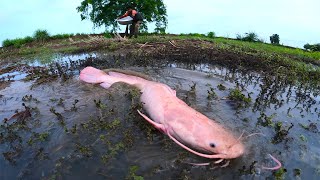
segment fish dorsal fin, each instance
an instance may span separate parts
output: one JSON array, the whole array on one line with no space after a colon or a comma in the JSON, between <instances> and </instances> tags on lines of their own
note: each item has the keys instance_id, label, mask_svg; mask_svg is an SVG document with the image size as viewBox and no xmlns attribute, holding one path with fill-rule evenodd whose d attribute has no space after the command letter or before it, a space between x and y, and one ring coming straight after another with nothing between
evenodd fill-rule
<instances>
[{"instance_id":1,"label":"fish dorsal fin","mask_svg":"<svg viewBox=\"0 0 320 180\"><path fill-rule=\"evenodd\" d=\"M110 69L104 69L103 71L107 73L108 74L110 72L116 72L128 75L139 77L145 79L145 80L154 81L154 79L153 79L147 75L142 73L129 70L118 69L114 69L112 68Z\"/></svg>"}]
</instances>

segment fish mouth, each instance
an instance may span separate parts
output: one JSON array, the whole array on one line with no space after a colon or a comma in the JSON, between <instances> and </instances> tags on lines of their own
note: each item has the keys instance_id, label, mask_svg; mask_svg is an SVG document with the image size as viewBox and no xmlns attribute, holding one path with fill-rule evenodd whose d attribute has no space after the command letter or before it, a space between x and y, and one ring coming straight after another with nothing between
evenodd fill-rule
<instances>
[{"instance_id":1,"label":"fish mouth","mask_svg":"<svg viewBox=\"0 0 320 180\"><path fill-rule=\"evenodd\" d=\"M206 154L198 152L186 146L182 143L177 140L177 139L172 136L171 135L169 131L167 131L167 133L170 139L171 139L176 143L188 151L201 157L213 159L218 159L216 158L225 159L227 155L228 154L221 154L223 153L217 154Z\"/></svg>"}]
</instances>

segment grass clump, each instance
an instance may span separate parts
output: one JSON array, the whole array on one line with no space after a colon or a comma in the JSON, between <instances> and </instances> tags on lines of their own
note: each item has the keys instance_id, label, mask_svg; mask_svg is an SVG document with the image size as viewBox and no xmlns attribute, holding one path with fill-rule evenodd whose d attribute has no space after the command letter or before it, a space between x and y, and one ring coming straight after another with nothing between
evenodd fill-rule
<instances>
[{"instance_id":1,"label":"grass clump","mask_svg":"<svg viewBox=\"0 0 320 180\"><path fill-rule=\"evenodd\" d=\"M71 33L72 34L59 34L51 36L51 39L65 39L71 37L73 37L75 35Z\"/></svg>"},{"instance_id":2,"label":"grass clump","mask_svg":"<svg viewBox=\"0 0 320 180\"><path fill-rule=\"evenodd\" d=\"M2 42L2 46L5 47L12 47L19 48L23 46L25 44L32 42L34 39L32 37L28 36L24 38L18 38L11 40L7 39Z\"/></svg>"},{"instance_id":3,"label":"grass clump","mask_svg":"<svg viewBox=\"0 0 320 180\"><path fill-rule=\"evenodd\" d=\"M112 36L110 32L108 31L107 30L104 34L104 37L108 39L112 38Z\"/></svg>"},{"instance_id":4,"label":"grass clump","mask_svg":"<svg viewBox=\"0 0 320 180\"><path fill-rule=\"evenodd\" d=\"M14 44L12 40L7 39L3 41L2 44L3 47L9 47L14 45Z\"/></svg>"},{"instance_id":5,"label":"grass clump","mask_svg":"<svg viewBox=\"0 0 320 180\"><path fill-rule=\"evenodd\" d=\"M35 40L40 42L44 42L50 39L50 36L47 30L42 30L38 29L40 30L36 30L33 37L34 37Z\"/></svg>"}]
</instances>

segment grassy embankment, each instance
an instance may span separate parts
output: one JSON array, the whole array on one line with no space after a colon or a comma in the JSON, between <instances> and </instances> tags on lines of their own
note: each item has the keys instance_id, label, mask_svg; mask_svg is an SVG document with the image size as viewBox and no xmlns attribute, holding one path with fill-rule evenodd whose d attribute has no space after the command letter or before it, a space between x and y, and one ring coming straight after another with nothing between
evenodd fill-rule
<instances>
[{"instance_id":1,"label":"grassy embankment","mask_svg":"<svg viewBox=\"0 0 320 180\"><path fill-rule=\"evenodd\" d=\"M230 53L246 57L253 57L259 60L261 67L283 67L284 71L301 75L302 73L307 78L310 76L314 76L319 77L320 73L319 67L320 61L320 52L309 52L301 49L263 43L261 42L249 42L219 37L215 37L211 35L195 34L167 35L142 35L136 39L121 40L121 39L110 38L110 35L102 34L89 35L79 34L75 35L71 34L66 34L51 36L42 32L38 32L40 35L36 32L34 37L29 37L12 40L7 40L3 42L3 46L7 46L0 49L0 62L3 61L7 62L11 59L27 58L35 55L39 56L48 54L59 53L71 53L88 52L98 50L108 50L115 51L124 49L124 47L129 48L129 51L134 51L142 49L153 43L162 43L167 44L167 47L178 46L182 46L186 47L192 42L197 41L197 45L193 48L212 50L219 52ZM271 64L274 66L267 66Z\"/></svg>"}]
</instances>

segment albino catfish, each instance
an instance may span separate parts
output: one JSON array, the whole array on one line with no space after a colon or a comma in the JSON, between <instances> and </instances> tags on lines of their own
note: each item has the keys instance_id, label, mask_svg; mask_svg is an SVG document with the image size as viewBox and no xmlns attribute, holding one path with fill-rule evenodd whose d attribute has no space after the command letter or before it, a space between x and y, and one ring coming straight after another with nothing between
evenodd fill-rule
<instances>
[{"instance_id":1,"label":"albino catfish","mask_svg":"<svg viewBox=\"0 0 320 180\"><path fill-rule=\"evenodd\" d=\"M141 116L156 128L165 134L169 136L172 140L185 149L201 157L219 159L216 163L220 162L224 159L234 159L244 154L244 147L240 140L235 138L233 135L220 125L199 112L190 107L183 101L176 97L176 92L168 86L164 84L147 80L143 78L122 73L116 72L107 72L91 67L85 67L80 74L80 80L90 83L96 84L98 83L103 87L107 89L114 83L119 82L123 82L137 87L142 92L140 99L143 105L143 109L148 113L149 117L138 110L138 112Z\"/></svg>"}]
</instances>

